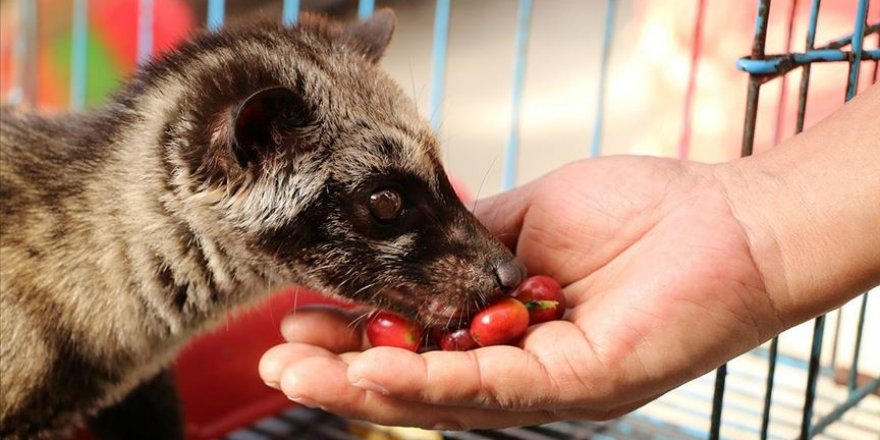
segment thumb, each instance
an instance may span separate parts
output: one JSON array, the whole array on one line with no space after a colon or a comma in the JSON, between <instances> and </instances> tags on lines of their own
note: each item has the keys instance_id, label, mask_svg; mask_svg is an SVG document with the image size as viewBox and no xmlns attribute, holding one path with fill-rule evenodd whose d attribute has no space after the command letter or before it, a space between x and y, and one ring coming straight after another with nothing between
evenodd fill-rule
<instances>
[{"instance_id":1,"label":"thumb","mask_svg":"<svg viewBox=\"0 0 880 440\"><path fill-rule=\"evenodd\" d=\"M521 231L524 218L531 204L533 189L533 185L525 185L494 196L474 201L472 212L483 225L508 248L515 252L517 241Z\"/></svg>"}]
</instances>

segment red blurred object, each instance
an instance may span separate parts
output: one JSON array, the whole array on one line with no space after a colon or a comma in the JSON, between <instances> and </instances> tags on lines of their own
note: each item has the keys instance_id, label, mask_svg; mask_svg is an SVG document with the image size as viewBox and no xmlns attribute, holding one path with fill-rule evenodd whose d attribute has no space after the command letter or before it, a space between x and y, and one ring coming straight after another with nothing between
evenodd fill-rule
<instances>
[{"instance_id":1,"label":"red blurred object","mask_svg":"<svg viewBox=\"0 0 880 440\"><path fill-rule=\"evenodd\" d=\"M175 364L175 373L184 412L186 432L188 440L204 440L218 438L232 431L246 427L263 418L269 417L295 405L281 393L265 385L258 375L257 368L262 354L271 347L283 341L279 330L281 319L294 308L312 304L337 304L315 292L303 289L290 288L280 291L256 307L227 318L212 331L198 338L183 349ZM84 429L74 435L73 440L89 440L93 438Z\"/></svg>"},{"instance_id":2,"label":"red blurred object","mask_svg":"<svg viewBox=\"0 0 880 440\"><path fill-rule=\"evenodd\" d=\"M289 289L277 293L257 308L245 312L221 324L215 331L203 336L183 350L176 363L176 376L183 405L188 440L213 439L277 413L294 405L282 393L265 385L259 377L257 371L259 360L264 352L273 346L283 342L279 328L281 319L293 308L318 303L325 304L331 302L316 292L300 289Z\"/></svg>"}]
</instances>

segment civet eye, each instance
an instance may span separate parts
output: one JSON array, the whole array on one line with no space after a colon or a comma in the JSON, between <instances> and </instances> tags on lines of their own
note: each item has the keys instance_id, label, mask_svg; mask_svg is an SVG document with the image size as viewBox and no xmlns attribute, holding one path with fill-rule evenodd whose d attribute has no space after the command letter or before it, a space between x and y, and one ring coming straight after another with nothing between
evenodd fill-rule
<instances>
[{"instance_id":1,"label":"civet eye","mask_svg":"<svg viewBox=\"0 0 880 440\"><path fill-rule=\"evenodd\" d=\"M403 210L403 198L399 191L392 189L381 189L370 195L369 204L369 208L372 215L378 220L384 222L388 222L393 221L399 217Z\"/></svg>"}]
</instances>

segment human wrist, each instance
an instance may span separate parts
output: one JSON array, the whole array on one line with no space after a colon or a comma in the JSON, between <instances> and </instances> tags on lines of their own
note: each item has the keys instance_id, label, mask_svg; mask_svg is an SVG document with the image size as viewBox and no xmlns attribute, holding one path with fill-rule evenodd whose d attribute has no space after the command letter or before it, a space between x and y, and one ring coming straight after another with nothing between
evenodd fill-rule
<instances>
[{"instance_id":1,"label":"human wrist","mask_svg":"<svg viewBox=\"0 0 880 440\"><path fill-rule=\"evenodd\" d=\"M760 274L769 300L782 324L787 328L795 323L790 311L797 308L791 295L792 289L791 270L783 252L785 248L779 240L783 239L776 231L784 216L780 209L773 209L780 194L787 192L772 181L763 181L765 177L755 174L749 163L740 160L713 165L713 173L723 191L732 214L739 224L748 241L749 252L756 269Z\"/></svg>"},{"instance_id":2,"label":"human wrist","mask_svg":"<svg viewBox=\"0 0 880 440\"><path fill-rule=\"evenodd\" d=\"M880 130L873 119L880 108L880 88L875 87L827 119L801 135L792 138L765 153L715 166L716 175L726 192L732 210L748 237L754 261L764 277L767 293L776 306L783 323L788 327L830 310L880 282L880 161Z\"/></svg>"}]
</instances>

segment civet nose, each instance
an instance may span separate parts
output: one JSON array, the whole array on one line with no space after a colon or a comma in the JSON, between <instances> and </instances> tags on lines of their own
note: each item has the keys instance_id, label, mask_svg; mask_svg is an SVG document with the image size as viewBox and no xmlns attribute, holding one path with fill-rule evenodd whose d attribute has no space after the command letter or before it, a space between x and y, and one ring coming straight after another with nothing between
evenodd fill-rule
<instances>
[{"instance_id":1,"label":"civet nose","mask_svg":"<svg viewBox=\"0 0 880 440\"><path fill-rule=\"evenodd\" d=\"M518 259L514 258L499 264L495 267L496 278L501 288L506 289L510 289L518 286L525 277L526 271L524 266Z\"/></svg>"}]
</instances>

